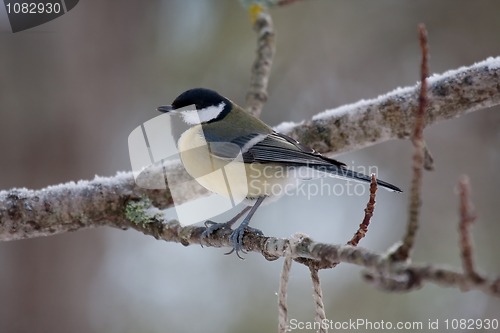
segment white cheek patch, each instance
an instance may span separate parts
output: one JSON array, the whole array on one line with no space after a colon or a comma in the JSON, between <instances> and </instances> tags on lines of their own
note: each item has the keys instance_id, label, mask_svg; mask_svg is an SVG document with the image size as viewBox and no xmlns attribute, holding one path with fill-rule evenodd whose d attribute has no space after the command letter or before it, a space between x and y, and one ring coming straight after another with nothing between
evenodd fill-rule
<instances>
[{"instance_id":1,"label":"white cheek patch","mask_svg":"<svg viewBox=\"0 0 500 333\"><path fill-rule=\"evenodd\" d=\"M210 121L217 118L221 113L223 111L226 104L222 101L219 105L215 106L211 106L203 109L197 110L184 110L179 112L185 122L190 125L194 125Z\"/></svg>"},{"instance_id":2,"label":"white cheek patch","mask_svg":"<svg viewBox=\"0 0 500 333\"><path fill-rule=\"evenodd\" d=\"M190 125L200 124L200 120L198 114L196 110L184 110L179 112L184 122Z\"/></svg>"}]
</instances>

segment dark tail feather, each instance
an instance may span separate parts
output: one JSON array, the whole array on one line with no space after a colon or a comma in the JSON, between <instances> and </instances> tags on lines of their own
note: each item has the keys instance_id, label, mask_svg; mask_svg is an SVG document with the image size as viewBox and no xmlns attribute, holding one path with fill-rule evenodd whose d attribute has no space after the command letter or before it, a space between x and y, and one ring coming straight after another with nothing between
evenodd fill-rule
<instances>
[{"instance_id":1,"label":"dark tail feather","mask_svg":"<svg viewBox=\"0 0 500 333\"><path fill-rule=\"evenodd\" d=\"M320 165L316 167L312 166L312 168L330 173L342 178L351 179L371 183L371 176L366 175L343 167L339 167L334 165L325 169L324 165ZM402 192L402 190L396 186L381 180L377 179L377 184L382 187L389 190L397 192Z\"/></svg>"},{"instance_id":2,"label":"dark tail feather","mask_svg":"<svg viewBox=\"0 0 500 333\"><path fill-rule=\"evenodd\" d=\"M340 174L346 178L350 178L363 181L370 183L371 181L371 176L370 176L347 169L342 168L339 172ZM391 190L397 192L402 192L402 190L396 186L386 182L382 180L377 179L377 184L389 190Z\"/></svg>"}]
</instances>

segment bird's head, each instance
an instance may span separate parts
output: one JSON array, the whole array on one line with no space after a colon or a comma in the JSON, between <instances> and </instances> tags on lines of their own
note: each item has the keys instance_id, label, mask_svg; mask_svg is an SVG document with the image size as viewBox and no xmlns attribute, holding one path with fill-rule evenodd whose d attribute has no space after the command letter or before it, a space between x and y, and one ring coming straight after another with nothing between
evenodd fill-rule
<instances>
[{"instance_id":1,"label":"bird's head","mask_svg":"<svg viewBox=\"0 0 500 333\"><path fill-rule=\"evenodd\" d=\"M184 92L173 101L171 105L157 107L159 112L176 113L180 114L185 122L192 125L209 122L222 119L232 109L232 102L227 99L216 92L212 90L203 88L194 88ZM185 108L192 105L196 106L196 110Z\"/></svg>"}]
</instances>

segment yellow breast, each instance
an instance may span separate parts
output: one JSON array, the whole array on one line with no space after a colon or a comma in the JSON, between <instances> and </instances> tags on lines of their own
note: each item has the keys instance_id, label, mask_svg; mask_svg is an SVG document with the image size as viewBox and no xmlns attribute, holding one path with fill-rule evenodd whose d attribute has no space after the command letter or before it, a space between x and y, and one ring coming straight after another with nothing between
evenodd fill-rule
<instances>
[{"instance_id":1,"label":"yellow breast","mask_svg":"<svg viewBox=\"0 0 500 333\"><path fill-rule=\"evenodd\" d=\"M263 164L257 163L247 164L243 163L241 154L235 159L226 159L217 157L210 153L210 149L203 136L201 126L199 125L191 128L182 134L179 140L178 145L182 162L188 173L201 185L211 191L229 198L230 197L234 199L255 198L262 196L281 196L286 186L290 186L293 180L289 178L288 171L279 165L275 164Z\"/></svg>"}]
</instances>

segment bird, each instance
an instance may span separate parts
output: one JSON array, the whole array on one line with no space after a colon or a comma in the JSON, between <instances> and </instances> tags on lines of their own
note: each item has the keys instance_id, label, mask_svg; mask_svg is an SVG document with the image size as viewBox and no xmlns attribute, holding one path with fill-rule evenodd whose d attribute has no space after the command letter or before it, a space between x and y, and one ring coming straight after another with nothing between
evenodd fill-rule
<instances>
[{"instance_id":1,"label":"bird","mask_svg":"<svg viewBox=\"0 0 500 333\"><path fill-rule=\"evenodd\" d=\"M221 168L229 166L232 160L238 168L244 167L245 172L231 184L232 195L243 196L246 205L241 212L227 222L219 223L208 220L204 223L206 228L201 239L205 239L221 228L228 228L232 230L229 238L233 247L227 254L234 252L241 258L239 252L246 253L243 249L243 237L246 231L262 235L260 230L249 227L250 220L264 200L270 201L284 194L272 190L285 187L302 179L309 179L327 175L369 183L372 177L347 168L346 164L325 156L290 137L278 132L258 118L252 115L235 103L213 90L205 88L194 88L181 93L170 105L158 106L157 111L178 115L190 127L181 134L177 142L181 161L187 172L204 187L210 191L222 195L228 195L228 186L218 178L210 177L213 172ZM395 192L402 192L401 188L381 180L376 180L379 186ZM230 228L246 213L240 225L234 229ZM194 110L187 108L194 105Z\"/></svg>"}]
</instances>

